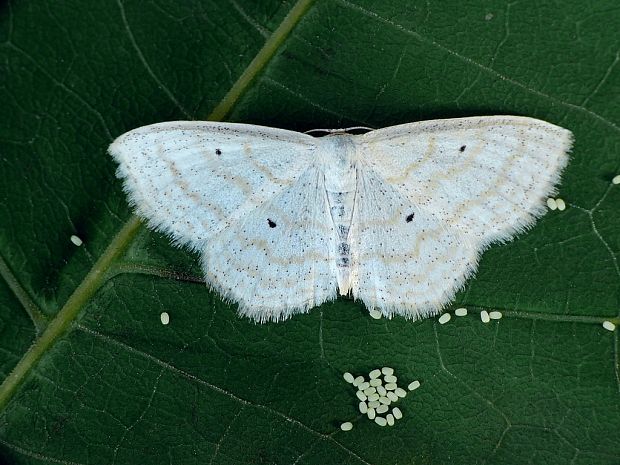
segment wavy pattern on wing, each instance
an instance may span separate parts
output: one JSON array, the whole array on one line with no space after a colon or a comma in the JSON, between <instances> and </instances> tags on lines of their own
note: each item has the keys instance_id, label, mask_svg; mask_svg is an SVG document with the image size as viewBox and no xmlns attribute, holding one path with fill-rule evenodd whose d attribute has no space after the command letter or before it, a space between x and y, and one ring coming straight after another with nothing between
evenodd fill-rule
<instances>
[{"instance_id":1,"label":"wavy pattern on wing","mask_svg":"<svg viewBox=\"0 0 620 465\"><path fill-rule=\"evenodd\" d=\"M438 313L446 302L450 300L477 266L478 250L469 245L458 229L447 225L425 210L413 204L371 169L361 167L358 171L358 183L351 236L352 266L352 289L354 297L362 300L369 309L379 309L387 318L396 314L415 319L422 318Z\"/></svg>"},{"instance_id":2,"label":"wavy pattern on wing","mask_svg":"<svg viewBox=\"0 0 620 465\"><path fill-rule=\"evenodd\" d=\"M545 212L545 199L552 194L568 159L572 136L568 130L536 119L511 116L482 117L427 121L380 129L360 136L360 157L385 180L413 204L425 209L447 225L456 227L473 242L483 247L496 240L507 240L533 224L534 220Z\"/></svg>"},{"instance_id":3,"label":"wavy pattern on wing","mask_svg":"<svg viewBox=\"0 0 620 465\"><path fill-rule=\"evenodd\" d=\"M168 234L178 243L187 245L197 250L202 249L206 240L291 186L311 164L316 147L313 137L295 132L258 126L229 123L179 121L144 126L124 134L115 140L108 150L119 164L118 174L124 181L124 187L138 215L146 219L151 226Z\"/></svg>"},{"instance_id":4,"label":"wavy pattern on wing","mask_svg":"<svg viewBox=\"0 0 620 465\"><path fill-rule=\"evenodd\" d=\"M329 213L329 206L325 189L323 173L314 167L309 167L294 184L212 238L204 251L203 266L208 282L227 298L238 303L240 312L261 322L271 320L276 321L287 318L294 313L304 312L326 301L335 299L337 286L335 263L336 234Z\"/></svg>"}]
</instances>

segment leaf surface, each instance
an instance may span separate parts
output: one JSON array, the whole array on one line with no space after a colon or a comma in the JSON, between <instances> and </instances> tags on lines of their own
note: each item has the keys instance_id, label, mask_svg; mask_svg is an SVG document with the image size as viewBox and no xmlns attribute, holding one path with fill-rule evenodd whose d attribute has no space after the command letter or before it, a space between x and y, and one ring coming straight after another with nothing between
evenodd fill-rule
<instances>
[{"instance_id":1,"label":"leaf surface","mask_svg":"<svg viewBox=\"0 0 620 465\"><path fill-rule=\"evenodd\" d=\"M610 181L620 170L620 101L619 9L616 2L480 2L466 6L461 2L348 1L162 2L123 0L102 3L65 0L51 3L13 0L0 7L0 260L0 462L20 464L203 463L220 464L404 464L617 464L620 460L620 389L618 333L602 329L603 320L619 322L620 294L620 188ZM172 247L167 238L144 229L132 216L106 148L117 135L138 126L165 120L215 118L301 130L362 125L378 127L418 120L486 114L519 114L543 119L573 130L576 143L558 195L569 204L565 212L550 211L532 230L506 245L495 245L484 254L479 270L451 307L467 306L469 315L440 326L436 320L371 320L361 304L343 298L281 324L253 325L201 284L197 255ZM381 428L359 415L353 389L341 379L344 371L360 374L384 365L393 366L401 381L421 380L422 386L398 403L405 417L392 428ZM480 310L503 310L503 319L483 325ZM339 431L341 421L354 421L352 432ZM171 323L163 327L158 315L168 311ZM80 248L70 242L73 234L84 240Z\"/></svg>"}]
</instances>

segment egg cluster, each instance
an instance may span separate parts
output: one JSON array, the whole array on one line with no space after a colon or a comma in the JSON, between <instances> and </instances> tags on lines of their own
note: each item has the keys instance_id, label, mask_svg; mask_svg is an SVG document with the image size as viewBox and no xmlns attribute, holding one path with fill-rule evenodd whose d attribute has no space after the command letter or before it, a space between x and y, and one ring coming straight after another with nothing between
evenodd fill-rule
<instances>
[{"instance_id":1,"label":"egg cluster","mask_svg":"<svg viewBox=\"0 0 620 465\"><path fill-rule=\"evenodd\" d=\"M359 400L359 411L380 426L393 426L396 420L401 419L403 415L400 409L392 405L407 395L407 391L397 385L398 379L394 374L394 369L389 367L373 369L368 375L368 380L363 376L354 377L351 373L347 372L343 375L343 379L357 388L356 396ZM416 380L407 385L410 392L420 387L420 382ZM351 422L346 422L341 425L342 431L347 431L351 430L353 426Z\"/></svg>"},{"instance_id":2,"label":"egg cluster","mask_svg":"<svg viewBox=\"0 0 620 465\"><path fill-rule=\"evenodd\" d=\"M497 320L501 319L503 315L500 311L493 311L481 310L480 315L481 321L484 323L488 323L492 320ZM438 319L438 322L443 325L451 320L451 314L446 312L441 315ZM454 311L455 315L460 317L468 315L468 310L465 308L459 308Z\"/></svg>"}]
</instances>

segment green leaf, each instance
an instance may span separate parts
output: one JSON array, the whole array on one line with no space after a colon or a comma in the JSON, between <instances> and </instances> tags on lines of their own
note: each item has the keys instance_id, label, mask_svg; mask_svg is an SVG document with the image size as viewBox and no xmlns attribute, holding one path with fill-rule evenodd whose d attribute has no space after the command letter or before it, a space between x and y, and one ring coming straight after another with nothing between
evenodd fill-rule
<instances>
[{"instance_id":1,"label":"green leaf","mask_svg":"<svg viewBox=\"0 0 620 465\"><path fill-rule=\"evenodd\" d=\"M222 464L405 464L617 464L620 460L620 389L618 333L602 329L604 319L619 323L620 293L620 187L609 182L619 170L620 18L617 2L414 2L353 0L229 2L202 1L160 2L125 0L102 2L11 0L0 5L0 377L0 462L20 464L66 463L75 464L203 463ZM280 324L255 325L201 284L197 255L171 246L167 238L147 230L132 216L106 148L116 135L143 124L175 119L227 119L299 130L357 125L379 127L416 120L489 114L520 114L543 119L573 130L577 142L558 194L569 204L566 212L551 211L530 231L508 244L494 246L484 254L479 271L452 305L468 307L469 315L439 326L436 321L372 320L362 305L344 298ZM361 374L384 364L393 366L402 381L421 380L421 387L399 402L405 417L392 428L381 428L359 415L353 389L342 380L343 371ZM505 318L483 325L478 311L501 309ZM353 431L341 432L339 424L353 420ZM159 314L169 312L170 325L161 325ZM71 244L71 234L85 241L81 248Z\"/></svg>"}]
</instances>

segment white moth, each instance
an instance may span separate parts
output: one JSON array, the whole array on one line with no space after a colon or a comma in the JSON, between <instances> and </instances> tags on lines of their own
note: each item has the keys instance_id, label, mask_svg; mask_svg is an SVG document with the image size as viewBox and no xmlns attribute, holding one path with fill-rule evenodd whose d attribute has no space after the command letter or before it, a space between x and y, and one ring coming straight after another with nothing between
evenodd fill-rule
<instances>
[{"instance_id":1,"label":"white moth","mask_svg":"<svg viewBox=\"0 0 620 465\"><path fill-rule=\"evenodd\" d=\"M370 311L374 310L389 318L397 314L414 319L437 315L475 270L481 253L493 242L504 242L529 227L546 211L545 204L567 162L572 136L568 130L536 119L512 116L490 116L418 122L385 128L354 136L338 129L321 138L285 130L244 124L182 121L150 125L124 133L108 149L119 165L118 171L131 203L150 226L171 236L175 243L200 252L206 281L226 299L239 303L239 312L261 322L282 320L336 298L339 293L362 301Z\"/></svg>"}]
</instances>

